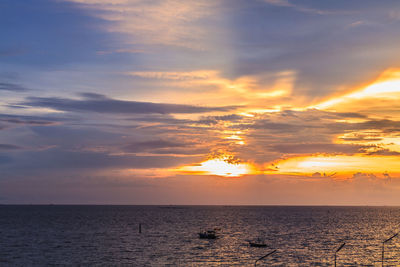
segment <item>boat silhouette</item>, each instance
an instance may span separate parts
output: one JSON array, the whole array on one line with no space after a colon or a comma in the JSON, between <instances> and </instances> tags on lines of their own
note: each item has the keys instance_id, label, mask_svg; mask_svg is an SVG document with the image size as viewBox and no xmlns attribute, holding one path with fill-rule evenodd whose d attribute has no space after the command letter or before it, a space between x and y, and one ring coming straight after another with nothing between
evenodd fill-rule
<instances>
[{"instance_id":1,"label":"boat silhouette","mask_svg":"<svg viewBox=\"0 0 400 267\"><path fill-rule=\"evenodd\" d=\"M205 231L201 231L198 233L199 237L199 238L204 239L215 239L217 238L216 231L214 230L203 230Z\"/></svg>"},{"instance_id":2,"label":"boat silhouette","mask_svg":"<svg viewBox=\"0 0 400 267\"><path fill-rule=\"evenodd\" d=\"M263 239L259 238L256 239L252 241L250 240L248 240L250 246L253 247L266 247L267 245Z\"/></svg>"}]
</instances>

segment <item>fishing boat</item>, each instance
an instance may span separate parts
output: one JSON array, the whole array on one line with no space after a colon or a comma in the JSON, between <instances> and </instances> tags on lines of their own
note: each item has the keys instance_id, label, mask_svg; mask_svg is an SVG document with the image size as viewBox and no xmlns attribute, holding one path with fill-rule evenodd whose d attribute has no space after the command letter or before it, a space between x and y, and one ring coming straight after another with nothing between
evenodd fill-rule
<instances>
[{"instance_id":1,"label":"fishing boat","mask_svg":"<svg viewBox=\"0 0 400 267\"><path fill-rule=\"evenodd\" d=\"M198 233L199 237L199 238L204 239L216 239L217 237L215 230L205 230L203 231L202 231Z\"/></svg>"},{"instance_id":2,"label":"fishing boat","mask_svg":"<svg viewBox=\"0 0 400 267\"><path fill-rule=\"evenodd\" d=\"M257 238L256 240L252 241L248 241L250 246L253 247L266 247L267 245L264 240L260 239L262 238Z\"/></svg>"}]
</instances>

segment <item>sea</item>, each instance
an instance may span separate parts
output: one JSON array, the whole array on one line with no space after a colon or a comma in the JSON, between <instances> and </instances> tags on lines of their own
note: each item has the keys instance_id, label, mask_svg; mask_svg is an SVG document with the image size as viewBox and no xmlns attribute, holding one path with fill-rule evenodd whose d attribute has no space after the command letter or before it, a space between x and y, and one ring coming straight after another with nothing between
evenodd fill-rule
<instances>
[{"instance_id":1,"label":"sea","mask_svg":"<svg viewBox=\"0 0 400 267\"><path fill-rule=\"evenodd\" d=\"M400 231L400 207L271 206L109 206L95 205L91 206L71 205L0 205L0 266L256 266L334 266L335 253L340 246L345 243L341 250L336 253L336 266L382 266L382 249L384 248L383 266L400 266L400 235L382 243ZM200 239L198 235L199 231L217 229L218 239ZM265 239L266 247L250 247L248 241L260 238Z\"/></svg>"}]
</instances>

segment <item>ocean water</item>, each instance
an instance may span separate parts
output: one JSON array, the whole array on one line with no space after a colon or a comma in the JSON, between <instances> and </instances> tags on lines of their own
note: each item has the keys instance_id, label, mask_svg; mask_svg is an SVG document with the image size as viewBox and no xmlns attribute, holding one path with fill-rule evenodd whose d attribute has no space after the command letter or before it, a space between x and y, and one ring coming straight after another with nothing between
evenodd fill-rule
<instances>
[{"instance_id":1,"label":"ocean water","mask_svg":"<svg viewBox=\"0 0 400 267\"><path fill-rule=\"evenodd\" d=\"M0 205L0 266L181 266L253 266L256 259L276 249L275 253L257 263L257 266L333 266L334 252L345 241L345 246L337 255L337 266L381 266L382 241L388 238L400 230L400 207L304 207L272 206L60 206L56 205L42 206L29 205L25 206ZM400 235L385 244L385 266L400 266ZM200 240L197 235L200 229L220 228L218 240ZM264 248L249 247L247 240L263 236L268 246ZM138 223L142 223L142 234L138 230Z\"/></svg>"}]
</instances>

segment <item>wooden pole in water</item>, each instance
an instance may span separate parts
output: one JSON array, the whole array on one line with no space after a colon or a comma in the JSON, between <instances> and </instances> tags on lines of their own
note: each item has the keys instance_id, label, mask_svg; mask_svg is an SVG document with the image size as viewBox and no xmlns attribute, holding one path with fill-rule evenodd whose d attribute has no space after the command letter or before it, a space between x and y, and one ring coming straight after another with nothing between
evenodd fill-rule
<instances>
[{"instance_id":1,"label":"wooden pole in water","mask_svg":"<svg viewBox=\"0 0 400 267\"><path fill-rule=\"evenodd\" d=\"M336 257L337 257L335 252L334 259L334 266L336 267Z\"/></svg>"},{"instance_id":2,"label":"wooden pole in water","mask_svg":"<svg viewBox=\"0 0 400 267\"><path fill-rule=\"evenodd\" d=\"M275 250L261 257L255 261L254 266L256 266L257 262L271 255L277 251L278 250Z\"/></svg>"},{"instance_id":3,"label":"wooden pole in water","mask_svg":"<svg viewBox=\"0 0 400 267\"><path fill-rule=\"evenodd\" d=\"M337 253L344 247L346 243L344 243L335 251L334 258L334 266L336 267L336 265Z\"/></svg>"},{"instance_id":4,"label":"wooden pole in water","mask_svg":"<svg viewBox=\"0 0 400 267\"><path fill-rule=\"evenodd\" d=\"M386 240L382 242L382 256L381 261L382 265L381 266L383 267L384 265L384 245L385 243L390 241L400 233L397 233L395 234Z\"/></svg>"},{"instance_id":5,"label":"wooden pole in water","mask_svg":"<svg viewBox=\"0 0 400 267\"><path fill-rule=\"evenodd\" d=\"M141 227L141 223L139 223L139 233L143 232L142 231Z\"/></svg>"}]
</instances>

